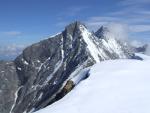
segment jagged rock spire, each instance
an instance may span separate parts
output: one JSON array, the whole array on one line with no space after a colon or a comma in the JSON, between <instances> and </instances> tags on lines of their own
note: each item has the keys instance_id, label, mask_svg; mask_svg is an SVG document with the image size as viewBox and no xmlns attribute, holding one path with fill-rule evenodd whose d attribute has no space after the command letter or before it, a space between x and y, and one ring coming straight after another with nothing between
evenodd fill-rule
<instances>
[{"instance_id":1,"label":"jagged rock spire","mask_svg":"<svg viewBox=\"0 0 150 113\"><path fill-rule=\"evenodd\" d=\"M104 37L102 36L107 32L109 32L109 29L105 26L101 26L95 33L96 36L100 38L100 37Z\"/></svg>"}]
</instances>

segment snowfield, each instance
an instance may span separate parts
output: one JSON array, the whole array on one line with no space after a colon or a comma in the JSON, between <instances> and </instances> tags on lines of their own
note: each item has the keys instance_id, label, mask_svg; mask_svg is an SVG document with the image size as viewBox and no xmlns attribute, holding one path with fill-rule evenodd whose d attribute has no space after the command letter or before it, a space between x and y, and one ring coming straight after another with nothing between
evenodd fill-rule
<instances>
[{"instance_id":1,"label":"snowfield","mask_svg":"<svg viewBox=\"0 0 150 113\"><path fill-rule=\"evenodd\" d=\"M143 55L139 54L135 54L142 57L143 57L144 61L136 60L111 60L102 62L95 65L91 68L89 78L83 81L68 94L62 99L47 107L41 110L36 112L37 113L150 113L150 57Z\"/></svg>"}]
</instances>

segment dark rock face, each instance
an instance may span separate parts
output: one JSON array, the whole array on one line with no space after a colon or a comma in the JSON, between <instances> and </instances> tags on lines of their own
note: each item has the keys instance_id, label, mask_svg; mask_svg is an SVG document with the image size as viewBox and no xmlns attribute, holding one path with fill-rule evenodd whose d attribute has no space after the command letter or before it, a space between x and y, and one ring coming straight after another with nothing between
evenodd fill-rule
<instances>
[{"instance_id":1,"label":"dark rock face","mask_svg":"<svg viewBox=\"0 0 150 113\"><path fill-rule=\"evenodd\" d=\"M105 33L110 31L108 29L108 28L104 26L101 26L95 33L96 36L100 38L104 37Z\"/></svg>"},{"instance_id":2,"label":"dark rock face","mask_svg":"<svg viewBox=\"0 0 150 113\"><path fill-rule=\"evenodd\" d=\"M15 64L12 62L10 62L0 61L0 113L10 113L8 112L12 110L11 109L14 102L15 104L15 92L17 91L19 83L18 85L18 76L17 76Z\"/></svg>"},{"instance_id":3,"label":"dark rock face","mask_svg":"<svg viewBox=\"0 0 150 113\"><path fill-rule=\"evenodd\" d=\"M133 47L134 51L138 53L138 52L143 53L145 53L147 48L148 48L148 45L146 44L140 47Z\"/></svg>"},{"instance_id":4,"label":"dark rock face","mask_svg":"<svg viewBox=\"0 0 150 113\"><path fill-rule=\"evenodd\" d=\"M99 38L101 37L89 32L84 25L79 22L75 22L67 26L64 31L56 36L32 45L24 50L22 54L16 58L14 62L10 62L12 66L8 66L7 63L1 62L0 65L0 69L1 73L4 68L6 68L3 76L1 81L8 77L10 83L5 82L0 84L6 84L9 88L1 88L0 85L0 89L9 89L7 91L11 93L5 92L2 90L2 94L9 98L8 102L10 107L5 109L7 102L0 98L0 109L1 113L26 113L35 111L44 107L53 102L58 95L68 86L71 91L72 86L67 85L70 80L78 75L81 70L103 60L111 59L124 58L131 58L135 55L124 45L126 44L121 43L115 39Z\"/></svg>"},{"instance_id":5,"label":"dark rock face","mask_svg":"<svg viewBox=\"0 0 150 113\"><path fill-rule=\"evenodd\" d=\"M63 83L67 80L69 76L77 67L81 65L86 61L85 67L86 66L94 65L92 60L88 60L88 54L86 51L86 47L84 43L80 41L80 37L78 30L79 23L75 23L77 24L72 24L65 29L65 31L53 38L48 39L41 42L33 45L30 47L26 48L23 52L23 54L18 57L15 61L17 68L21 68L21 70L17 70L19 76L20 75L19 79L21 82L22 88L21 88L17 103L16 104L13 111L14 113L18 112L22 113L24 111L28 112L34 108L36 110L46 106L53 98L58 90L61 88Z\"/></svg>"}]
</instances>

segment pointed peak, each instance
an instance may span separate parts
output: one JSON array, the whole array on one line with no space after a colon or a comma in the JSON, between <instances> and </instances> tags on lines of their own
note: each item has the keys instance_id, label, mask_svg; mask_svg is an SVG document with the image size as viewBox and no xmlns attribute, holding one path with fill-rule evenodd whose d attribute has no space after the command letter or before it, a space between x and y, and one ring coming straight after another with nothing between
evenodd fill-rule
<instances>
[{"instance_id":1,"label":"pointed peak","mask_svg":"<svg viewBox=\"0 0 150 113\"><path fill-rule=\"evenodd\" d=\"M108 27L102 25L99 29L99 30L103 30L104 31L108 30Z\"/></svg>"},{"instance_id":2,"label":"pointed peak","mask_svg":"<svg viewBox=\"0 0 150 113\"><path fill-rule=\"evenodd\" d=\"M76 22L72 22L75 23L77 25L83 25L83 23L79 21L74 21Z\"/></svg>"},{"instance_id":3,"label":"pointed peak","mask_svg":"<svg viewBox=\"0 0 150 113\"><path fill-rule=\"evenodd\" d=\"M80 25L84 25L85 26L82 22L77 20L78 21L75 21L71 24L75 24L79 26Z\"/></svg>"},{"instance_id":4,"label":"pointed peak","mask_svg":"<svg viewBox=\"0 0 150 113\"><path fill-rule=\"evenodd\" d=\"M73 36L74 35L80 33L82 33L80 32L84 29L88 29L87 28L84 24L79 21L76 21L66 26L64 32L65 34L69 34Z\"/></svg>"},{"instance_id":5,"label":"pointed peak","mask_svg":"<svg viewBox=\"0 0 150 113\"><path fill-rule=\"evenodd\" d=\"M65 27L66 29L75 28L80 28L78 27L82 26L86 27L83 23L79 21L74 21L76 22L73 22Z\"/></svg>"},{"instance_id":6,"label":"pointed peak","mask_svg":"<svg viewBox=\"0 0 150 113\"><path fill-rule=\"evenodd\" d=\"M109 31L108 27L104 26L101 26L95 33L96 36L99 37L103 36L104 33L109 32Z\"/></svg>"}]
</instances>

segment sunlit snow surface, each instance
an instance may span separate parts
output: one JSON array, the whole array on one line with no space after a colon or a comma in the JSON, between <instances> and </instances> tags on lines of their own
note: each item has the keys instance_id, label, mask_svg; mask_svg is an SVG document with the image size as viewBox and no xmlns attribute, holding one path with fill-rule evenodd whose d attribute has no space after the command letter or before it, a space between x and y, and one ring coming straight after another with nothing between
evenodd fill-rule
<instances>
[{"instance_id":1,"label":"sunlit snow surface","mask_svg":"<svg viewBox=\"0 0 150 113\"><path fill-rule=\"evenodd\" d=\"M95 65L91 69L89 78L83 81L73 90L62 99L55 103L35 113L150 113L150 57L144 55L138 54L136 55L143 57L144 61L136 60L111 60L102 62Z\"/></svg>"}]
</instances>

